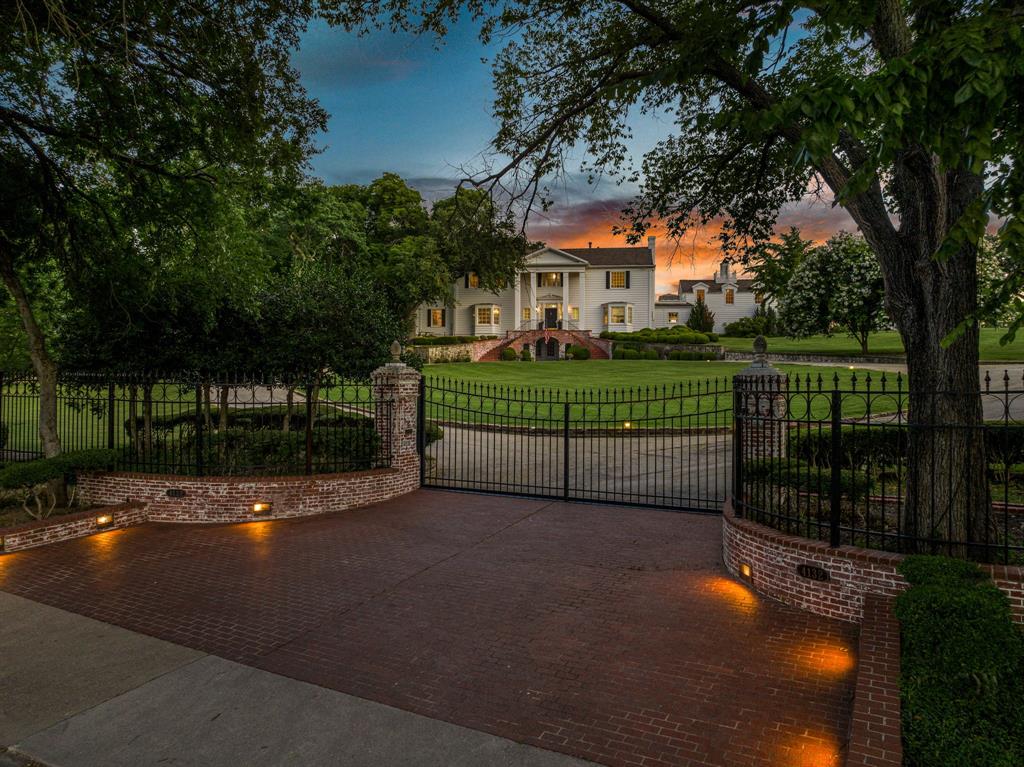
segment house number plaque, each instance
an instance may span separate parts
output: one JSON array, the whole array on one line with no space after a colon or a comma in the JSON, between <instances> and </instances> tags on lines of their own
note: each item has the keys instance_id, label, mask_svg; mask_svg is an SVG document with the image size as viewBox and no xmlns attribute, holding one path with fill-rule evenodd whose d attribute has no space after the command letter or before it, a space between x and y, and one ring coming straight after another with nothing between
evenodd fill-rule
<instances>
[{"instance_id":1,"label":"house number plaque","mask_svg":"<svg viewBox=\"0 0 1024 767\"><path fill-rule=\"evenodd\" d=\"M797 574L802 577L816 581L828 581L830 578L828 571L815 565L805 564L801 564L796 567Z\"/></svg>"}]
</instances>

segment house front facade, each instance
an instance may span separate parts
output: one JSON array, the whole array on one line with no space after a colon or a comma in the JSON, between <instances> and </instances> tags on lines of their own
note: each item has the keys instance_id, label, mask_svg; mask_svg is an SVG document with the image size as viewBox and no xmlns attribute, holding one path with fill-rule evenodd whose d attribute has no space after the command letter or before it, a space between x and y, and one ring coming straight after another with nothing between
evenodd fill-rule
<instances>
[{"instance_id":1,"label":"house front facade","mask_svg":"<svg viewBox=\"0 0 1024 767\"><path fill-rule=\"evenodd\" d=\"M763 297L753 289L753 279L739 278L737 272L730 268L730 260L721 261L717 274L705 280L679 280L678 293L660 295L655 304L653 327L662 328L685 324L696 301L701 297L714 316L714 332L722 333L726 325L744 317L752 317L763 303Z\"/></svg>"},{"instance_id":2,"label":"house front facade","mask_svg":"<svg viewBox=\"0 0 1024 767\"><path fill-rule=\"evenodd\" d=\"M653 326L655 319L655 238L650 237L647 247L601 248L544 248L527 255L524 268L507 288L496 293L481 288L474 274L467 275L454 285L454 303L450 305L423 305L417 310L416 331L419 335L497 336L538 331L571 331L596 336L603 331L631 331Z\"/></svg>"}]
</instances>

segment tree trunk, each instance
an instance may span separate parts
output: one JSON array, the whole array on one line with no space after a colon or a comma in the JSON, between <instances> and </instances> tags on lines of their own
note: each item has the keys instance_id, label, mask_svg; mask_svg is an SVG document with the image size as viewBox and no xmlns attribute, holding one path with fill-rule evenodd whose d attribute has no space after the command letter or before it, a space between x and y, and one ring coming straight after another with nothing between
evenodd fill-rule
<instances>
[{"instance_id":1,"label":"tree trunk","mask_svg":"<svg viewBox=\"0 0 1024 767\"><path fill-rule=\"evenodd\" d=\"M44 457L52 457L61 453L61 444L57 426L57 368L49 354L43 333L37 322L29 300L14 265L12 255L4 248L0 247L0 277L13 298L28 340L28 350L33 368L38 380L40 392L40 404L38 426Z\"/></svg>"}]
</instances>

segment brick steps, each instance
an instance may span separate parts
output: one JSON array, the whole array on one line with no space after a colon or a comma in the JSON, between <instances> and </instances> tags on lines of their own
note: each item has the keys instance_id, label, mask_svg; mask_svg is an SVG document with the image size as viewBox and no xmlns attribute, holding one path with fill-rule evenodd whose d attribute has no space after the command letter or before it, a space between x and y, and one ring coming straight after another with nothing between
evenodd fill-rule
<instances>
[{"instance_id":1,"label":"brick steps","mask_svg":"<svg viewBox=\"0 0 1024 767\"><path fill-rule=\"evenodd\" d=\"M535 348L538 338L546 341L553 339L557 341L560 348L567 344L582 346L588 349L591 354L591 359L610 359L610 345L600 339L595 339L589 331L561 330L552 329L544 330L511 331L503 341L480 357L480 361L500 361L503 350L509 347L514 348L518 354L525 345L529 345L532 354L536 354Z\"/></svg>"}]
</instances>

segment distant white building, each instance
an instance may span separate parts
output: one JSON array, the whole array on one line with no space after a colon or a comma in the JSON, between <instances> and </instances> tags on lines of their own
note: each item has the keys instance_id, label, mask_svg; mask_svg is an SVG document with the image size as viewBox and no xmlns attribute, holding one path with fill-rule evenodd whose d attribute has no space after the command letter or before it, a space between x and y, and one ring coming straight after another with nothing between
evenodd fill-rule
<instances>
[{"instance_id":1,"label":"distant white building","mask_svg":"<svg viewBox=\"0 0 1024 767\"><path fill-rule=\"evenodd\" d=\"M753 279L738 278L737 272L730 269L730 261L726 259L721 262L719 271L712 277L706 280L679 280L678 294L661 294L655 303L654 327L662 328L685 324L698 297L703 298L704 302L714 315L714 332L723 332L726 325L744 317L752 317L763 302L763 297L753 290Z\"/></svg>"}]
</instances>

